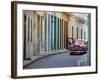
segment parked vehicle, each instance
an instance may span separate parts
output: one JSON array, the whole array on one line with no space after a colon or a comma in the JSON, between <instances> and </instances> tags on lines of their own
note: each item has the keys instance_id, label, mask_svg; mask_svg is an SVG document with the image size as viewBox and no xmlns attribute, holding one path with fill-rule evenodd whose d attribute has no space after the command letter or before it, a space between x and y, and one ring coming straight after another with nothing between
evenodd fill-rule
<instances>
[{"instance_id":1,"label":"parked vehicle","mask_svg":"<svg viewBox=\"0 0 100 80\"><path fill-rule=\"evenodd\" d=\"M69 48L70 54L83 54L87 52L88 48L88 44L85 44L87 43L83 40L79 40L78 39L74 40L74 41L70 46Z\"/></svg>"}]
</instances>

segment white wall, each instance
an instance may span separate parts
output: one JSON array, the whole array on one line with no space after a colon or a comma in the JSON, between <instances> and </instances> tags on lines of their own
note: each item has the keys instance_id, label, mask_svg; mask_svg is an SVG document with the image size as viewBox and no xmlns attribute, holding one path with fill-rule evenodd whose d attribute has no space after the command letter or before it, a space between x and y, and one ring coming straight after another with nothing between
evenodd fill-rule
<instances>
[{"instance_id":1,"label":"white wall","mask_svg":"<svg viewBox=\"0 0 100 80\"><path fill-rule=\"evenodd\" d=\"M80 18L73 14L74 15L69 17L68 30L68 36L69 38L74 37L72 38L77 39L77 27L78 29L78 39L81 39L81 29L83 30L83 32L84 32L85 28L84 23L82 21L83 18L84 19L83 17L81 20L81 18ZM84 33L83 33L82 32L82 36L83 34L82 39L84 38L83 35L84 37ZM72 33L72 26L73 28L73 36ZM80 13L80 15L81 15L81 14ZM80 21L79 22L79 20L80 20ZM87 27L88 27L88 26L87 25Z\"/></svg>"},{"instance_id":2,"label":"white wall","mask_svg":"<svg viewBox=\"0 0 100 80\"><path fill-rule=\"evenodd\" d=\"M0 80L15 80L10 78L11 64L11 10L10 12L11 8L11 0L0 0ZM80 75L67 76L57 77L53 77L39 78L35 78L34 80L95 80L100 80L100 70L99 68L99 73L97 74ZM76 4L91 5L100 5L100 1L98 0L38 0L39 3L39 1L42 2L46 2L57 3ZM99 41L98 39L99 43L98 41L98 47L100 47L100 36L98 36L99 38L98 37ZM100 69L100 58L99 59L98 66ZM28 79L25 80L33 80L33 77ZM99 17L99 21L97 22L100 22L100 17L98 16ZM36 0L30 0L33 1L38 1ZM100 55L99 53L98 56L99 58L100 56ZM99 35L100 33L100 31L99 31L98 32ZM100 27L97 29L100 30L100 28ZM100 26L100 23L99 25L97 25ZM100 8L98 9L100 10ZM99 12L100 15L100 11ZM22 80L24 80L23 78ZM100 53L100 50L99 51Z\"/></svg>"}]
</instances>

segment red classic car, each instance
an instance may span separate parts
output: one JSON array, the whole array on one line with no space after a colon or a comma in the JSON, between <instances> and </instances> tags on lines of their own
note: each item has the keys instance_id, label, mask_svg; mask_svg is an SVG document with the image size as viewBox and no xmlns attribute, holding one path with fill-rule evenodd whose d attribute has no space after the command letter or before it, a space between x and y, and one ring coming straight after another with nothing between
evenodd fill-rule
<instances>
[{"instance_id":1,"label":"red classic car","mask_svg":"<svg viewBox=\"0 0 100 80\"><path fill-rule=\"evenodd\" d=\"M86 53L88 49L88 45L87 44L84 40L79 40L78 39L74 40L74 41L69 47L70 54L81 54Z\"/></svg>"}]
</instances>

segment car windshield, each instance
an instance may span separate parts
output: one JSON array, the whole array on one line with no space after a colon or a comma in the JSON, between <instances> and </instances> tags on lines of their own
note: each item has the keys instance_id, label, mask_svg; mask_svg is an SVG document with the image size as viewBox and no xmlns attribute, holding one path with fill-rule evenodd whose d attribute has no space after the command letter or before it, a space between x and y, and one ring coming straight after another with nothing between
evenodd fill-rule
<instances>
[{"instance_id":1,"label":"car windshield","mask_svg":"<svg viewBox=\"0 0 100 80\"><path fill-rule=\"evenodd\" d=\"M74 42L75 45L80 45L81 44L81 40L75 40L75 44Z\"/></svg>"}]
</instances>

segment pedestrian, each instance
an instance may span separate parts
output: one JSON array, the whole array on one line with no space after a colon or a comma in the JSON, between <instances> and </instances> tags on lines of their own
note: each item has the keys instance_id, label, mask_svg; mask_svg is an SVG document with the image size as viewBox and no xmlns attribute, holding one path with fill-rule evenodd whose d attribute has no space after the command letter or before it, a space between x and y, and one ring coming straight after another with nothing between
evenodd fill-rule
<instances>
[{"instance_id":1,"label":"pedestrian","mask_svg":"<svg viewBox=\"0 0 100 80\"><path fill-rule=\"evenodd\" d=\"M68 43L70 49L70 45L74 44L73 43L73 39L71 38L69 38Z\"/></svg>"}]
</instances>

